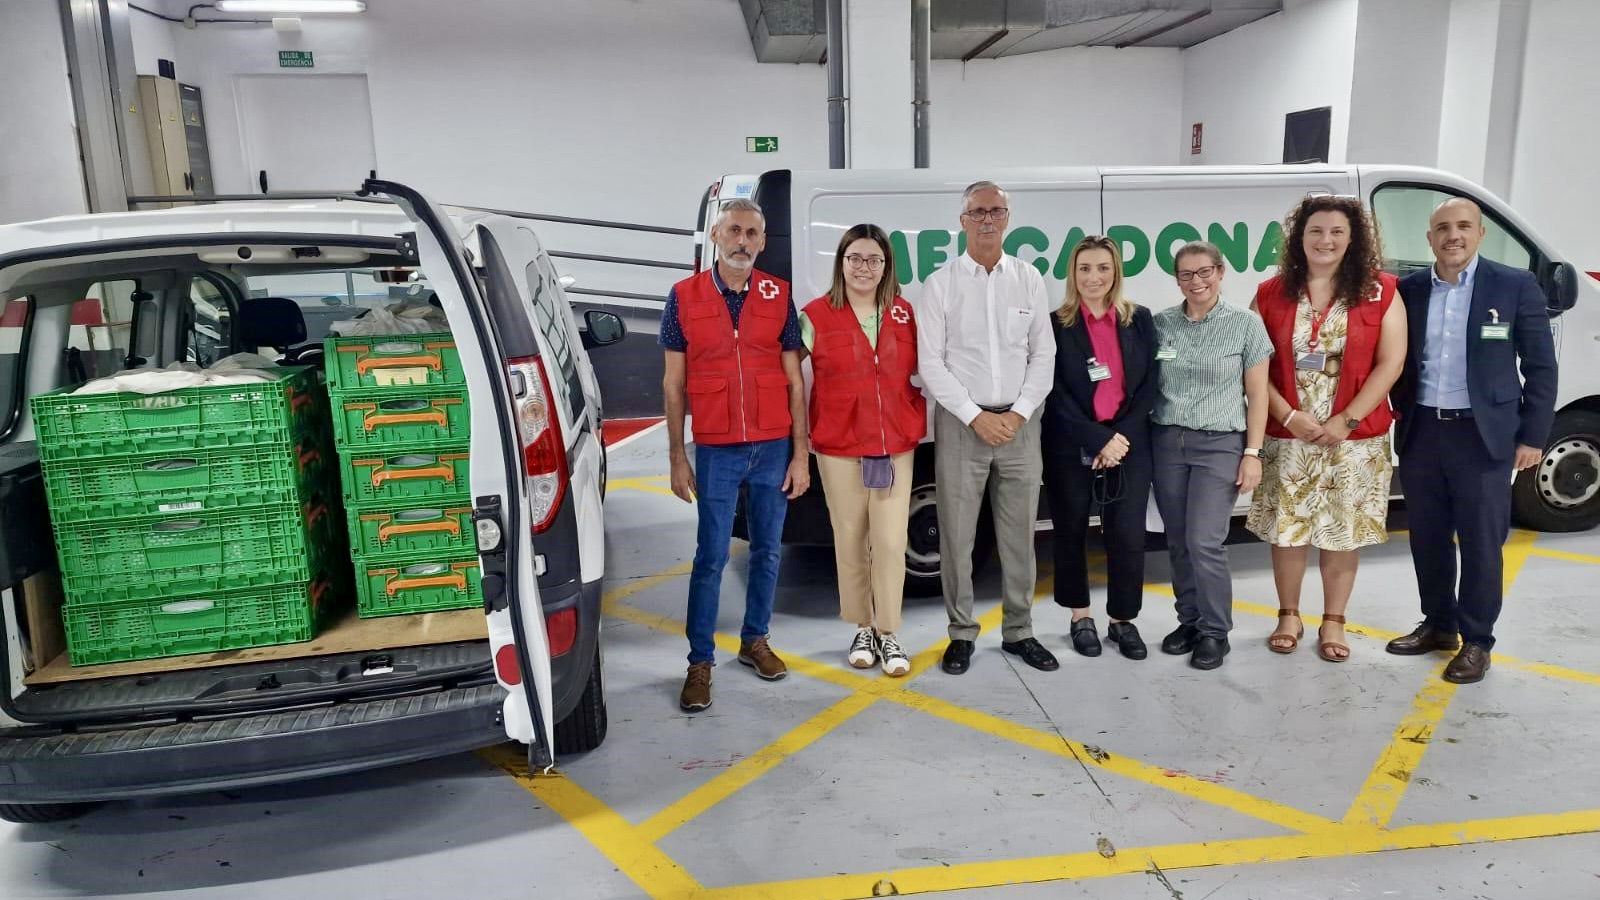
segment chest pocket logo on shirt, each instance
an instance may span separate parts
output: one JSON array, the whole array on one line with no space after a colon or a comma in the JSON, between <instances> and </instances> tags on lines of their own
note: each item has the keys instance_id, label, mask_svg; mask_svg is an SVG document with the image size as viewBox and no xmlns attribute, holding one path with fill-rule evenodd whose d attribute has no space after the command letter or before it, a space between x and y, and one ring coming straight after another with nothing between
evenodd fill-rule
<instances>
[{"instance_id":1,"label":"chest pocket logo on shirt","mask_svg":"<svg viewBox=\"0 0 1600 900\"><path fill-rule=\"evenodd\" d=\"M1033 310L1029 308L1010 308L1005 315L1005 329L1003 333L1006 340L1009 344L1020 346L1027 344L1033 318Z\"/></svg>"}]
</instances>

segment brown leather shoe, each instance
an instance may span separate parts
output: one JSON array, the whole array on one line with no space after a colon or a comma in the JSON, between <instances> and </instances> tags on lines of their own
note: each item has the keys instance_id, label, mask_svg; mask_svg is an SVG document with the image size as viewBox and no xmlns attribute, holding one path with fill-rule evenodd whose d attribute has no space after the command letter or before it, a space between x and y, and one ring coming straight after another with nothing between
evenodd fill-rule
<instances>
[{"instance_id":1,"label":"brown leather shoe","mask_svg":"<svg viewBox=\"0 0 1600 900\"><path fill-rule=\"evenodd\" d=\"M680 708L689 712L697 712L707 708L712 704L711 689L713 663L709 662L690 664L680 698Z\"/></svg>"},{"instance_id":2,"label":"brown leather shoe","mask_svg":"<svg viewBox=\"0 0 1600 900\"><path fill-rule=\"evenodd\" d=\"M770 648L767 637L763 636L752 640L742 642L737 660L742 664L752 667L761 678L771 681L781 680L788 674L787 666Z\"/></svg>"},{"instance_id":3,"label":"brown leather shoe","mask_svg":"<svg viewBox=\"0 0 1600 900\"><path fill-rule=\"evenodd\" d=\"M1454 651L1461 647L1457 633L1440 629L1424 622L1411 633L1391 640L1386 646L1387 653L1399 655L1420 655L1437 650Z\"/></svg>"},{"instance_id":4,"label":"brown leather shoe","mask_svg":"<svg viewBox=\"0 0 1600 900\"><path fill-rule=\"evenodd\" d=\"M1489 650L1480 644L1467 643L1447 666L1443 674L1444 680L1457 684L1472 684L1483 680L1491 664Z\"/></svg>"}]
</instances>

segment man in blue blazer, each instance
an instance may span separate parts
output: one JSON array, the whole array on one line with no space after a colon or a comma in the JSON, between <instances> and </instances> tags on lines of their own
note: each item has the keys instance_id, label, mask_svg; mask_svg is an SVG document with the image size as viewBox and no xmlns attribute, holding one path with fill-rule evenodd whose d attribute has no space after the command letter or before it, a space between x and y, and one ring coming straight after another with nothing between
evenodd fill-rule
<instances>
[{"instance_id":1,"label":"man in blue blazer","mask_svg":"<svg viewBox=\"0 0 1600 900\"><path fill-rule=\"evenodd\" d=\"M1413 632L1388 643L1389 653L1415 655L1442 650L1459 650L1442 675L1448 681L1460 684L1480 682L1489 668L1494 626L1502 605L1502 549L1510 528L1510 487L1515 471L1538 465L1552 424L1557 387L1557 365L1545 299L1532 273L1481 258L1477 252L1485 232L1479 206L1463 197L1443 202L1431 216L1428 239L1437 263L1399 281L1410 329L1405 370L1393 389L1402 487L1407 505L1411 549L1425 621Z\"/></svg>"}]
</instances>

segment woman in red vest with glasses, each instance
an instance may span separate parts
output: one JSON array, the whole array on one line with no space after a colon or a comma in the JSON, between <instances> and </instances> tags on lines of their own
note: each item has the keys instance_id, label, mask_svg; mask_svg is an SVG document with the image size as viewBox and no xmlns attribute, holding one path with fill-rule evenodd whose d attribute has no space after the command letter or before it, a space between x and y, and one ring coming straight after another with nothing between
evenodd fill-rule
<instances>
[{"instance_id":1,"label":"woman in red vest with glasses","mask_svg":"<svg viewBox=\"0 0 1600 900\"><path fill-rule=\"evenodd\" d=\"M877 225L861 224L846 231L838 246L829 293L810 302L800 314L802 340L811 355L813 379L809 410L811 448L816 456L834 535L841 617L858 627L846 657L856 669L880 663L885 674L897 677L910 673L910 662L896 636L900 626L913 454L927 427L925 397L909 380L917 370L916 328L911 306L900 295L889 237Z\"/></svg>"},{"instance_id":2,"label":"woman in red vest with glasses","mask_svg":"<svg viewBox=\"0 0 1600 900\"><path fill-rule=\"evenodd\" d=\"M1344 635L1345 614L1357 571L1360 547L1384 542L1392 467L1389 432L1393 419L1387 396L1405 363L1407 332L1404 304L1394 302L1397 280L1381 270L1381 245L1375 224L1357 197L1310 195L1288 215L1278 274L1259 286L1253 306L1261 316L1274 346L1270 375L1268 439L1263 450L1263 474L1246 521L1247 528L1271 546L1274 579L1279 598L1278 624L1267 643L1275 653L1294 652L1304 631L1298 608L1311 545L1318 548L1325 607L1318 635L1318 654L1329 662L1344 662L1351 652Z\"/></svg>"}]
</instances>

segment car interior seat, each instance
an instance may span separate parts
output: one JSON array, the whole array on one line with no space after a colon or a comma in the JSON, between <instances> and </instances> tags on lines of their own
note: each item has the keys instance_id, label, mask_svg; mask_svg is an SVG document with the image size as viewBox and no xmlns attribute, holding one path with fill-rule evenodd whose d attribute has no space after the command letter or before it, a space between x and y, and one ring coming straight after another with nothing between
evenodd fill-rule
<instances>
[{"instance_id":1,"label":"car interior seat","mask_svg":"<svg viewBox=\"0 0 1600 900\"><path fill-rule=\"evenodd\" d=\"M323 349L321 343L306 343L307 331L305 319L298 304L293 299L277 297L261 297L244 300L239 313L240 344L245 348L259 350L263 347L269 347L281 354L280 365L321 365L323 361Z\"/></svg>"}]
</instances>

